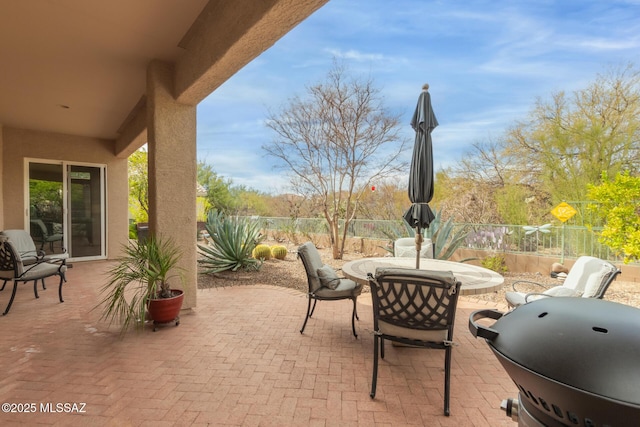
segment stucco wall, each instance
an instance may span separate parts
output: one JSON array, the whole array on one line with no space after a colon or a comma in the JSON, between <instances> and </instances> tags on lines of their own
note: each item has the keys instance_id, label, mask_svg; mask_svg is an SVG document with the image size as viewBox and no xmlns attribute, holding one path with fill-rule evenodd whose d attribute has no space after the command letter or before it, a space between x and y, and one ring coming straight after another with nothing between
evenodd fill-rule
<instances>
[{"instance_id":1,"label":"stucco wall","mask_svg":"<svg viewBox=\"0 0 640 427\"><path fill-rule=\"evenodd\" d=\"M519 253L505 253L505 262L509 272L525 273L539 273L545 275L550 273L552 264L561 262L558 257L549 257ZM614 265L621 270L621 274L617 280L622 280L626 282L636 282L640 283L640 266L636 265L631 265L613 262ZM458 249L452 258L455 261L467 258L479 258L475 261L470 262L480 266L480 260L485 257L493 255L492 253L483 251L466 249ZM573 258L568 258L564 260L563 265L570 269L577 259Z\"/></svg>"},{"instance_id":2,"label":"stucco wall","mask_svg":"<svg viewBox=\"0 0 640 427\"><path fill-rule=\"evenodd\" d=\"M3 126L4 125L0 124L0 177L2 177L4 172L4 164L3 160L4 156L3 155L4 151L3 146L4 148L3 139ZM4 223L4 206L3 185L0 185L0 230L5 229ZM0 178L0 183L4 182Z\"/></svg>"},{"instance_id":3,"label":"stucco wall","mask_svg":"<svg viewBox=\"0 0 640 427\"><path fill-rule=\"evenodd\" d=\"M99 164L106 165L106 184L107 198L106 202L107 240L107 257L112 258L117 256L121 244L127 241L128 233L128 199L127 160L114 157L113 141L108 140L3 127L0 142L2 149L2 169L3 213L2 228L24 228L25 217L24 194L25 189L24 176L24 159L28 158Z\"/></svg>"}]
</instances>

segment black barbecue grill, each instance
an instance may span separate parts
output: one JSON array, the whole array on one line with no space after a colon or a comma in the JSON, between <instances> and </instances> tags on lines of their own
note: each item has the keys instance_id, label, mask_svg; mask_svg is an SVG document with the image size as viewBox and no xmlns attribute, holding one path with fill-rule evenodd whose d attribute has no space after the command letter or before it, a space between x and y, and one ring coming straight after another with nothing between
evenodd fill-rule
<instances>
[{"instance_id":1,"label":"black barbecue grill","mask_svg":"<svg viewBox=\"0 0 640 427\"><path fill-rule=\"evenodd\" d=\"M519 390L518 398L506 399L501 406L522 426L570 426L599 427L640 426L640 310L629 306L597 299L560 297L541 299L521 306L511 312L503 313L493 310L480 310L472 313L469 320L469 329L474 336L484 338ZM483 326L486 319L494 320L494 324Z\"/></svg>"}]
</instances>

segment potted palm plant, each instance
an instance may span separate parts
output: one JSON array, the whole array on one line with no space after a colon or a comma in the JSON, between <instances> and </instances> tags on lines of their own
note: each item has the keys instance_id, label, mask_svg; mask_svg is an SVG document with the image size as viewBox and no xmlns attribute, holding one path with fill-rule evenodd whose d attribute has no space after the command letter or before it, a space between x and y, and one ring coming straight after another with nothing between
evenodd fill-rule
<instances>
[{"instance_id":1,"label":"potted palm plant","mask_svg":"<svg viewBox=\"0 0 640 427\"><path fill-rule=\"evenodd\" d=\"M116 264L108 271L108 282L100 291L104 296L99 304L102 308L102 319L121 324L121 334L133 326L142 328L147 317L154 322L154 327L159 324L174 322L179 325L179 314L184 296L183 290L172 287L170 281L177 279L182 282L182 272L177 265L182 254L172 239L159 236L149 235L147 239L140 241L133 241L123 247L123 254L116 260Z\"/></svg>"}]
</instances>

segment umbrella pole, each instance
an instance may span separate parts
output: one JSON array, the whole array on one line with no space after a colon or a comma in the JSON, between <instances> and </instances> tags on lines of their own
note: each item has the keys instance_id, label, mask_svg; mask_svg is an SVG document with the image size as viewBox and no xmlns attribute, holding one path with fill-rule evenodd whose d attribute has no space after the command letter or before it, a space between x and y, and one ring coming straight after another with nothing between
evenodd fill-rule
<instances>
[{"instance_id":1,"label":"umbrella pole","mask_svg":"<svg viewBox=\"0 0 640 427\"><path fill-rule=\"evenodd\" d=\"M419 225L416 229L415 241L416 245L416 269L419 269L420 265L421 246L423 241L423 238L420 229Z\"/></svg>"}]
</instances>

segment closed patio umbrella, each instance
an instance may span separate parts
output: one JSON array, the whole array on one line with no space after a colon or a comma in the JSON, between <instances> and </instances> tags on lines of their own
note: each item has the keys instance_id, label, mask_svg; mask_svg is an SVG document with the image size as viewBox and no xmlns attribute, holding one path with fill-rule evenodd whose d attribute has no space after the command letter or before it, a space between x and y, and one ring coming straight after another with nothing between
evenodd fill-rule
<instances>
[{"instance_id":1,"label":"closed patio umbrella","mask_svg":"<svg viewBox=\"0 0 640 427\"><path fill-rule=\"evenodd\" d=\"M438 124L431 105L430 95L428 91L429 85L425 84L421 93L412 119L411 124L416 133L414 147L409 176L408 195L412 205L404 214L404 218L410 226L416 229L416 268L419 268L422 239L421 230L428 228L431 222L435 217L431 209L428 205L433 196L434 186L434 174L431 132Z\"/></svg>"}]
</instances>

